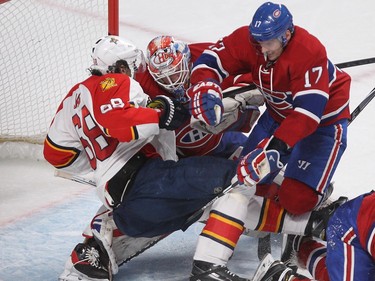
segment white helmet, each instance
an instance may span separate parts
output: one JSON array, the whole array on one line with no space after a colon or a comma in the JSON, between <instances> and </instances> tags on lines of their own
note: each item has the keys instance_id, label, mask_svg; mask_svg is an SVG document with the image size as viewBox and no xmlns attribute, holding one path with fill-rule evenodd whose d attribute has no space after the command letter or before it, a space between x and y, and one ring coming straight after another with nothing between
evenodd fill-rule
<instances>
[{"instance_id":1,"label":"white helmet","mask_svg":"<svg viewBox=\"0 0 375 281\"><path fill-rule=\"evenodd\" d=\"M101 38L97 41L93 47L91 56L93 60L93 64L88 70L98 70L103 74L110 73L115 71L116 62L120 60L125 60L130 68L131 74L132 79L137 72L143 72L146 68L146 64L144 56L142 51L136 47L136 45L130 41L125 39L118 36L109 35Z\"/></svg>"}]
</instances>

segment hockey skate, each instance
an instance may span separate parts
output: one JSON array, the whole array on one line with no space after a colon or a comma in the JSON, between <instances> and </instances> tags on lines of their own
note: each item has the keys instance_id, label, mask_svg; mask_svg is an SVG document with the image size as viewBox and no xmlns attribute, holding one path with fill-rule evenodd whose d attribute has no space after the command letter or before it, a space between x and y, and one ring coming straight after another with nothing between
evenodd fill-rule
<instances>
[{"instance_id":1,"label":"hockey skate","mask_svg":"<svg viewBox=\"0 0 375 281\"><path fill-rule=\"evenodd\" d=\"M275 261L271 255L272 254L267 254L263 259L259 265L256 271L252 280L253 281L288 281L293 275L293 271L280 261Z\"/></svg>"},{"instance_id":2,"label":"hockey skate","mask_svg":"<svg viewBox=\"0 0 375 281\"><path fill-rule=\"evenodd\" d=\"M101 252L99 247L95 247L95 242L90 242L89 244L85 244L81 243L77 244L68 260L65 265L64 272L60 276L58 280L61 281L112 281L112 276L111 272L106 264L109 262L102 261L100 256Z\"/></svg>"},{"instance_id":3,"label":"hockey skate","mask_svg":"<svg viewBox=\"0 0 375 281\"><path fill-rule=\"evenodd\" d=\"M328 223L329 220L332 215L337 209L339 207L346 202L347 202L348 198L346 197L338 197L340 198L326 206L316 210L312 212L305 230L305 235L310 235L321 239L325 241L326 241L326 230Z\"/></svg>"},{"instance_id":4,"label":"hockey skate","mask_svg":"<svg viewBox=\"0 0 375 281\"><path fill-rule=\"evenodd\" d=\"M297 272L298 267L297 262L297 258L296 256L303 238L306 236L297 235L285 234L284 233L282 244L281 258L280 259L284 264L293 270L293 272Z\"/></svg>"},{"instance_id":5,"label":"hockey skate","mask_svg":"<svg viewBox=\"0 0 375 281\"><path fill-rule=\"evenodd\" d=\"M193 263L193 267L190 279L190 281L250 281L250 279L243 278L231 272L226 266L216 265L208 262L200 261L195 260Z\"/></svg>"}]
</instances>

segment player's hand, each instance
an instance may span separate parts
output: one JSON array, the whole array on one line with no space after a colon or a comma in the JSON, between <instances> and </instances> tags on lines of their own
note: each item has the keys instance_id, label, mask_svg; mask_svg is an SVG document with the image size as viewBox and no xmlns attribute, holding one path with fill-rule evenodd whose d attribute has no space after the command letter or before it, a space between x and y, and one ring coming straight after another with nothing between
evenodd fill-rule
<instances>
[{"instance_id":1,"label":"player's hand","mask_svg":"<svg viewBox=\"0 0 375 281\"><path fill-rule=\"evenodd\" d=\"M191 87L187 90L187 94L190 98L189 109L190 113L194 118L198 119L211 126L214 126L220 123L223 111L222 95L220 86L213 82L209 81L203 81Z\"/></svg>"},{"instance_id":2,"label":"player's hand","mask_svg":"<svg viewBox=\"0 0 375 281\"><path fill-rule=\"evenodd\" d=\"M190 119L190 115L188 109L184 107L182 103L178 102L176 99L172 98L162 95L161 95L154 98L147 106L148 107L156 109L160 111L159 123L159 127L169 130L174 130L182 126L186 122Z\"/></svg>"},{"instance_id":3,"label":"player's hand","mask_svg":"<svg viewBox=\"0 0 375 281\"><path fill-rule=\"evenodd\" d=\"M258 147L242 158L240 162L237 167L237 174L238 180L240 184L245 184L249 186L253 186L265 179L270 175L281 170L283 165L280 161L280 153L276 150L269 150L267 151L262 148Z\"/></svg>"}]
</instances>

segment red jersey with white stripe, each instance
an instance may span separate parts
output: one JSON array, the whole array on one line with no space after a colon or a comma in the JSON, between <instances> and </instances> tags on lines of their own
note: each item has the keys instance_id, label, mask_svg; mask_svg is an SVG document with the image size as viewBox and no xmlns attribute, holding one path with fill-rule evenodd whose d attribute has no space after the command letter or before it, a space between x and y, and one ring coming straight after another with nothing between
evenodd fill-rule
<instances>
[{"instance_id":1,"label":"red jersey with white stripe","mask_svg":"<svg viewBox=\"0 0 375 281\"><path fill-rule=\"evenodd\" d=\"M254 82L265 97L267 108L274 119L281 124L274 135L292 147L295 143L314 132L318 126L323 126L334 123L338 120L350 117L349 104L350 76L337 68L328 60L325 48L316 38L301 27L295 26L295 32L278 59L274 62L266 61L264 57L259 51L256 43L250 40L248 26L243 26L221 40L205 51L195 63L191 77L191 83L195 84L203 80L214 79L220 82L230 75L250 72Z\"/></svg>"}]
</instances>

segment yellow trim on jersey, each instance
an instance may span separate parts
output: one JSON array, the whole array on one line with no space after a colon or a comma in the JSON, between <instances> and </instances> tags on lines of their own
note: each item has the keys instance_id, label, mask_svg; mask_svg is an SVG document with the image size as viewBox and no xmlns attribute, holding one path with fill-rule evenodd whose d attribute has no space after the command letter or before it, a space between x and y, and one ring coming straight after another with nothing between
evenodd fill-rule
<instances>
[{"instance_id":1,"label":"yellow trim on jersey","mask_svg":"<svg viewBox=\"0 0 375 281\"><path fill-rule=\"evenodd\" d=\"M46 138L45 141L48 145L50 147L54 150L66 153L68 153L72 154L72 155L66 163L57 165L53 165L57 168L60 167L64 167L71 163L72 159L74 159L77 154L77 153L75 150L71 149L66 149L60 148L54 145Z\"/></svg>"},{"instance_id":2,"label":"yellow trim on jersey","mask_svg":"<svg viewBox=\"0 0 375 281\"><path fill-rule=\"evenodd\" d=\"M267 198L266 203L263 214L262 221L262 222L260 226L258 229L259 230L263 230L264 226L266 222L268 210L269 210L270 200L268 199Z\"/></svg>"}]
</instances>

